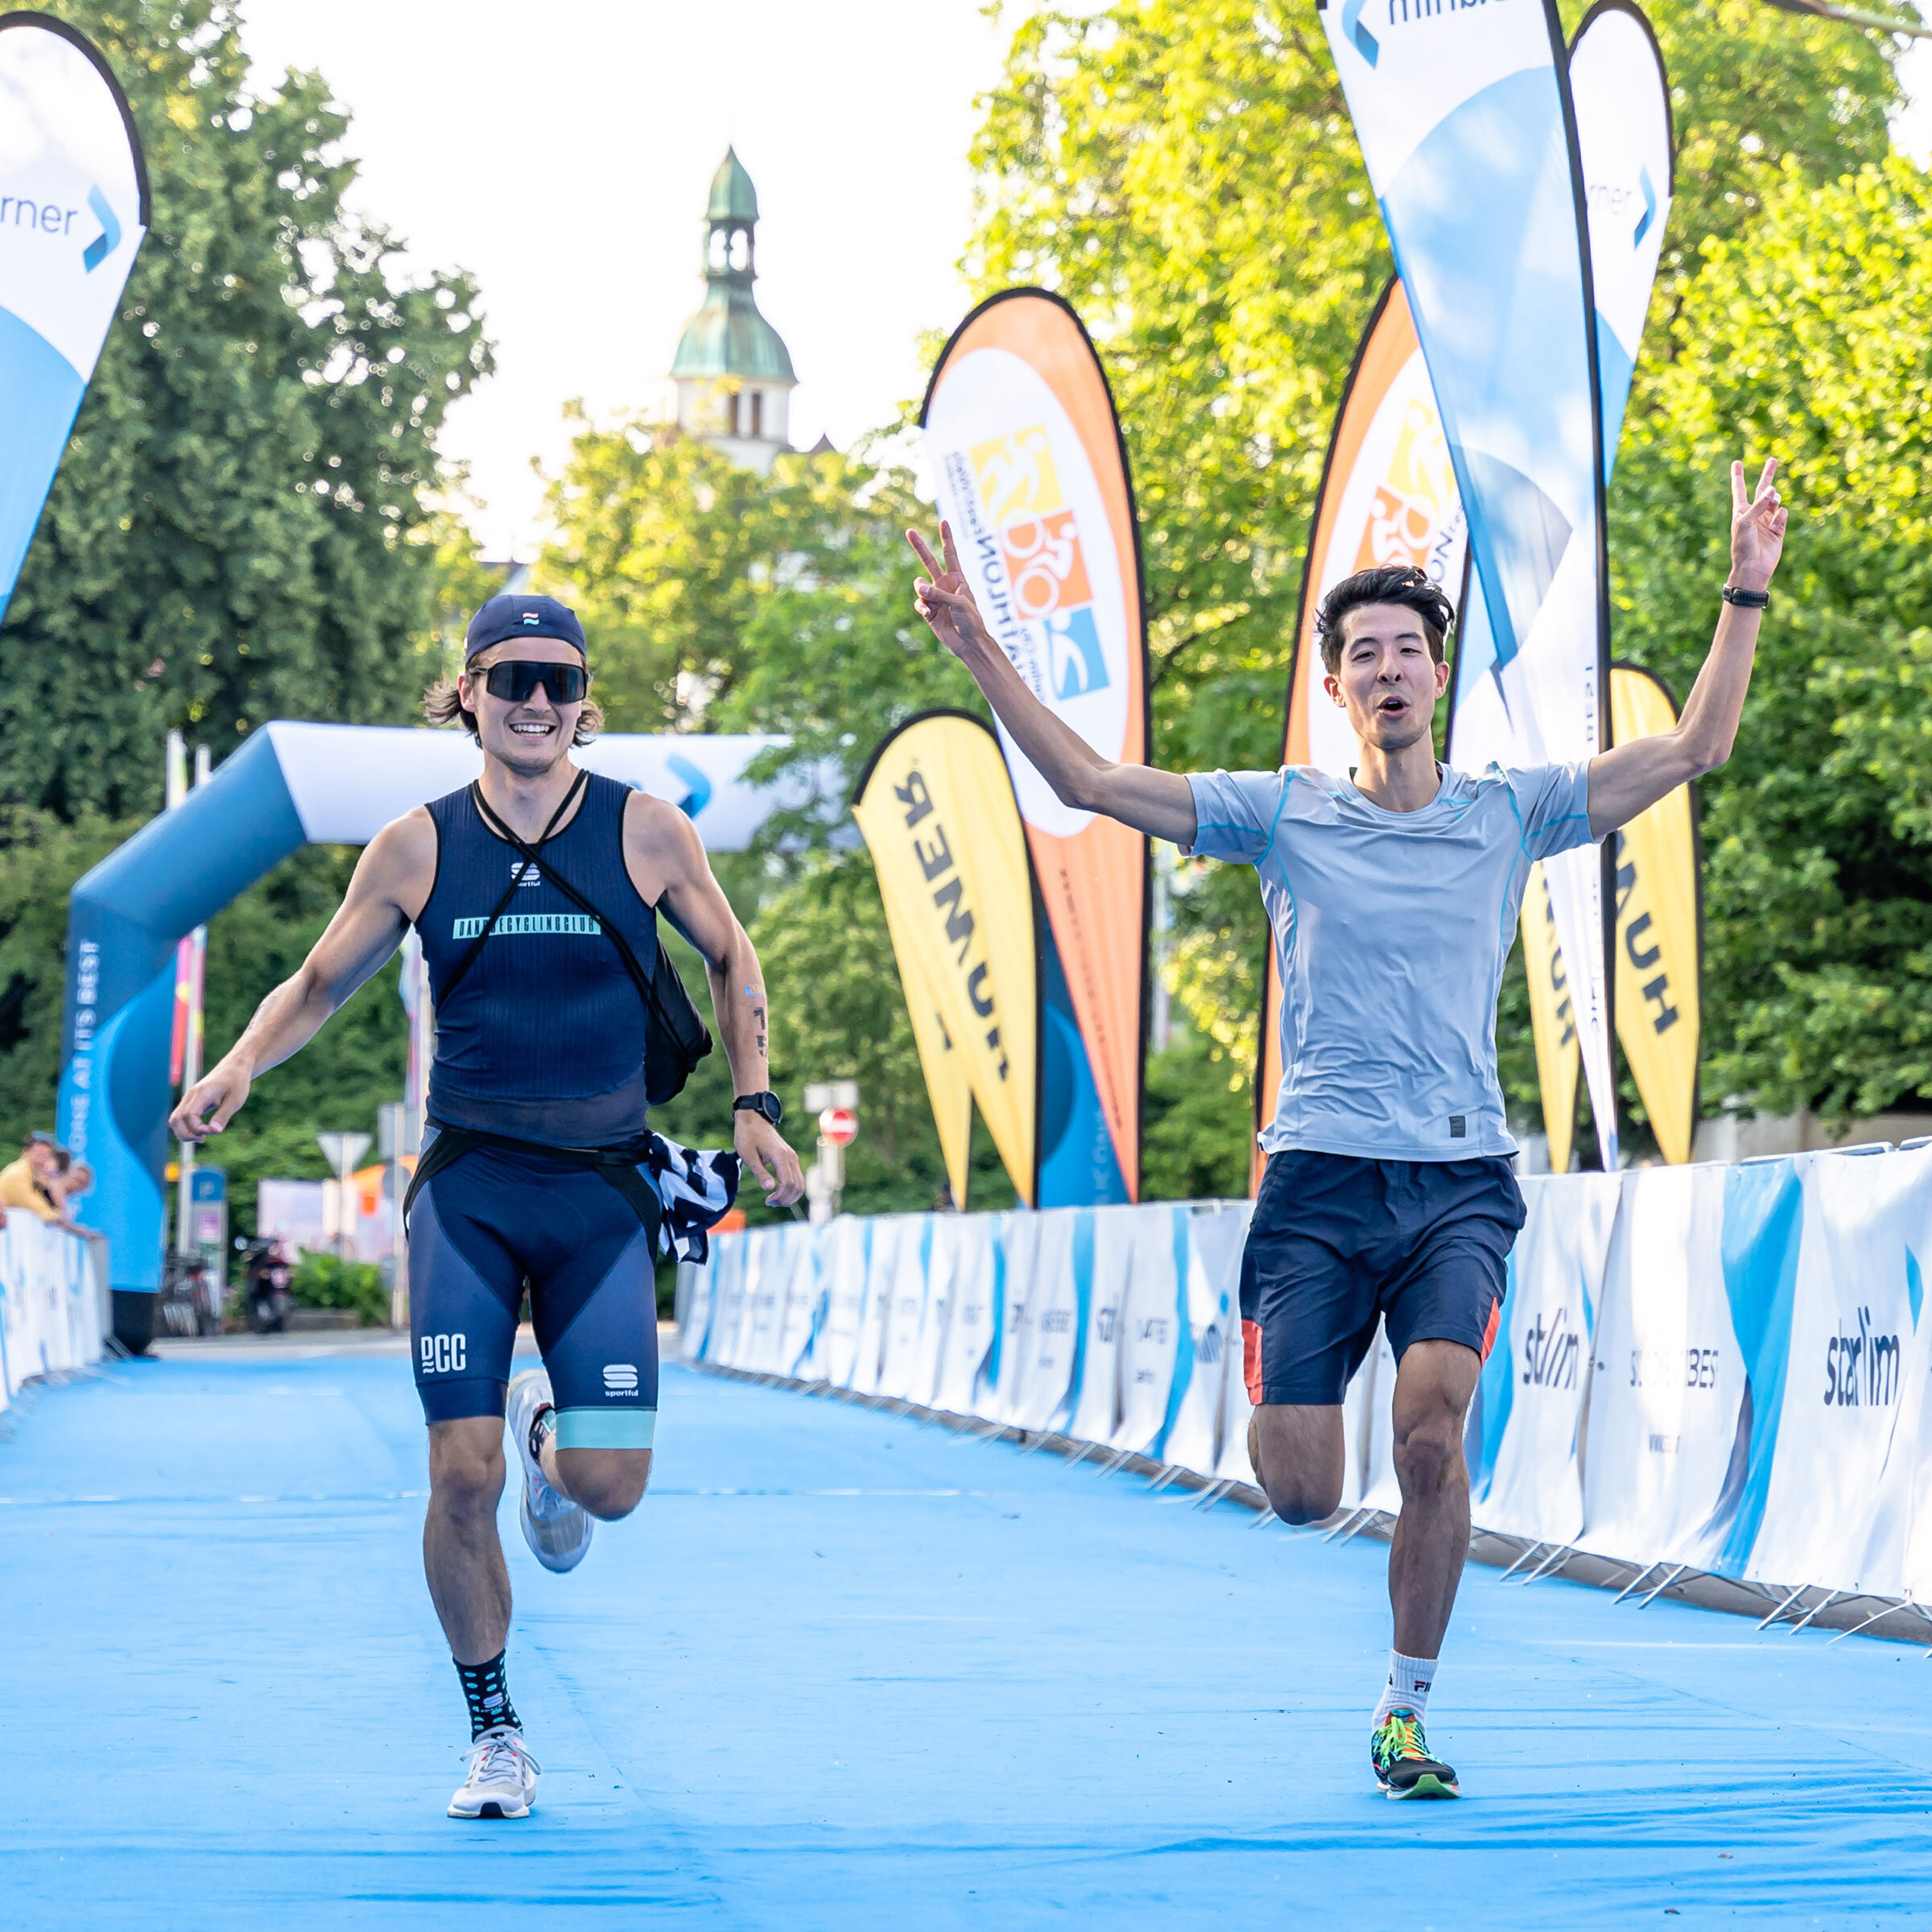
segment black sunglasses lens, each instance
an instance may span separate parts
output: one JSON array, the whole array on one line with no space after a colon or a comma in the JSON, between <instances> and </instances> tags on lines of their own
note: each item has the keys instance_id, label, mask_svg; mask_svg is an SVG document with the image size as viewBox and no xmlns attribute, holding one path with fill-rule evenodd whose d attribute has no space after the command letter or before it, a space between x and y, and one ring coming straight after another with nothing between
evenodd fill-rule
<instances>
[{"instance_id":1,"label":"black sunglasses lens","mask_svg":"<svg viewBox=\"0 0 1932 1932\"><path fill-rule=\"evenodd\" d=\"M588 683L587 671L580 666L511 661L500 663L489 669L485 684L491 696L511 703L526 703L540 684L547 689L551 703L559 705L579 702L585 696Z\"/></svg>"}]
</instances>

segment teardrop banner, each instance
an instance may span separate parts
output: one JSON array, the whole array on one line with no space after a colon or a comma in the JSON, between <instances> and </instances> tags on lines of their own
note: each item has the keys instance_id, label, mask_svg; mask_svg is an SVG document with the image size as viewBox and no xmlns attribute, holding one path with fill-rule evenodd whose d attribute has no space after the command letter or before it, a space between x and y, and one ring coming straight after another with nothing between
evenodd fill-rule
<instances>
[{"instance_id":1,"label":"teardrop banner","mask_svg":"<svg viewBox=\"0 0 1932 1932\"><path fill-rule=\"evenodd\" d=\"M126 97L101 52L79 31L47 14L17 11L0 16L0 616L3 616L151 215L148 186L140 142Z\"/></svg>"},{"instance_id":2,"label":"teardrop banner","mask_svg":"<svg viewBox=\"0 0 1932 1932\"><path fill-rule=\"evenodd\" d=\"M990 629L1033 691L1104 758L1140 764L1149 759L1146 653L1137 518L1125 449L1106 378L1092 342L1070 304L1042 289L1015 289L990 297L962 322L939 357L919 416L941 512L953 528L966 575ZM1005 734L1001 735L1054 944L1041 950L1046 1012L1042 1038L1039 1205L1088 1205L1137 1199L1146 1005L1148 840L1116 821L1064 806ZM1066 1008L1078 1030L1055 1018Z\"/></svg>"},{"instance_id":3,"label":"teardrop banner","mask_svg":"<svg viewBox=\"0 0 1932 1932\"><path fill-rule=\"evenodd\" d=\"M1601 386L1604 479L1612 473L1624 411L1666 229L1674 189L1674 137L1667 73L1653 32L1634 0L1599 0L1586 16L1571 46L1568 66L1583 174Z\"/></svg>"},{"instance_id":4,"label":"teardrop banner","mask_svg":"<svg viewBox=\"0 0 1932 1932\"><path fill-rule=\"evenodd\" d=\"M967 1199L958 1068L979 1108L1021 1200L1036 1203L1039 991L1032 881L1020 816L998 743L985 724L966 712L936 710L910 720L881 741L861 776L852 810L873 857L956 1203Z\"/></svg>"},{"instance_id":5,"label":"teardrop banner","mask_svg":"<svg viewBox=\"0 0 1932 1932\"><path fill-rule=\"evenodd\" d=\"M1423 569L1454 600L1465 576L1466 530L1449 452L1405 292L1398 279L1386 286L1368 321L1344 390L1323 472L1302 579L1286 710L1284 762L1344 776L1359 761L1360 746L1344 710L1328 695L1315 623L1323 599L1336 584L1361 568L1402 563ZM1264 1005L1254 1100L1257 1136L1274 1114L1282 1076L1280 972L1271 936L1265 946ZM1265 1162L1257 1144L1252 1162L1251 1191L1257 1190Z\"/></svg>"},{"instance_id":6,"label":"teardrop banner","mask_svg":"<svg viewBox=\"0 0 1932 1932\"><path fill-rule=\"evenodd\" d=\"M1465 769L1585 762L1605 745L1608 638L1600 385L1580 163L1555 5L1429 9L1319 0L1323 25L1410 303L1470 524L1470 539L1486 624L1459 641L1454 762ZM1546 862L1604 1165L1614 1168L1616 1154L1601 855L1585 846Z\"/></svg>"},{"instance_id":7,"label":"teardrop banner","mask_svg":"<svg viewBox=\"0 0 1932 1932\"><path fill-rule=\"evenodd\" d=\"M1674 143L1667 75L1654 36L1633 0L1601 0L1586 17L1571 47L1569 68L1585 192L1602 396L1604 479L1609 480L1668 219L1674 186ZM1532 931L1534 889L1524 904L1524 932L1543 1110L1554 1171L1566 1171L1574 1125L1578 1054L1562 953L1553 927ZM1666 1158L1687 1160L1695 1110L1696 1028L1690 1027L1690 1113L1682 1113L1674 1084L1664 1115L1674 1124L1659 1145L1683 1150ZM1631 991L1621 951L1624 889L1617 886L1616 1000ZM1612 672L1612 741L1620 739L1625 729L1616 695L1622 674ZM1616 1034L1631 1059L1630 1038L1618 1007ZM1640 1081L1654 1128L1660 1117ZM1459 658L1458 700L1463 666L1481 657ZM1480 624L1480 609L1471 609L1469 618Z\"/></svg>"}]
</instances>

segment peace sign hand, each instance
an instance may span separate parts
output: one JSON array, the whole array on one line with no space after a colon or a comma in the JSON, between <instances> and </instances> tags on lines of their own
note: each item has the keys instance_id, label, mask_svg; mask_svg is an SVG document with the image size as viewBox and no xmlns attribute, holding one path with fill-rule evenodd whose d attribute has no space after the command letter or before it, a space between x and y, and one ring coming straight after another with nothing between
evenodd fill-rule
<instances>
[{"instance_id":1,"label":"peace sign hand","mask_svg":"<svg viewBox=\"0 0 1932 1932\"><path fill-rule=\"evenodd\" d=\"M964 660L978 650L991 647L992 641L965 580L949 523L941 522L940 537L945 560L943 568L919 533L908 530L906 538L928 574L914 583L916 609L941 643Z\"/></svg>"},{"instance_id":2,"label":"peace sign hand","mask_svg":"<svg viewBox=\"0 0 1932 1932\"><path fill-rule=\"evenodd\" d=\"M1731 535L1731 585L1757 592L1767 589L1781 555L1789 515L1773 485L1778 462L1773 457L1765 460L1755 495L1747 497L1743 462L1734 460L1732 464L1733 515Z\"/></svg>"}]
</instances>

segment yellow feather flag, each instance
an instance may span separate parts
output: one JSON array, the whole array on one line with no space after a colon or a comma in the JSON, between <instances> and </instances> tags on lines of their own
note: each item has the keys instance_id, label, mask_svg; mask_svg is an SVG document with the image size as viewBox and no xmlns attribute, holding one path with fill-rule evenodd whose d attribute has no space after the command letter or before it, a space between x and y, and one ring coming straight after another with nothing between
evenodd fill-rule
<instances>
[{"instance_id":1,"label":"yellow feather flag","mask_svg":"<svg viewBox=\"0 0 1932 1932\"><path fill-rule=\"evenodd\" d=\"M1018 1194L1030 1207L1035 1195L1038 997L1032 882L1025 834L999 743L985 724L965 712L936 712L911 720L880 745L861 781L853 812L873 860L916 1034L924 1006L952 1047ZM943 1071L939 1080L922 1037L922 1062L943 1145L961 1115L956 1088ZM963 1200L963 1157L954 1195Z\"/></svg>"},{"instance_id":2,"label":"yellow feather flag","mask_svg":"<svg viewBox=\"0 0 1932 1932\"><path fill-rule=\"evenodd\" d=\"M943 1015L940 1000L928 984L919 952L910 936L902 931L903 911L896 911L894 898L886 899L886 914L907 1008L934 1115L955 1208L967 1209L973 1103L972 1089L964 1052L954 1044Z\"/></svg>"},{"instance_id":3,"label":"yellow feather flag","mask_svg":"<svg viewBox=\"0 0 1932 1932\"><path fill-rule=\"evenodd\" d=\"M1541 863L1533 867L1523 902L1521 924L1539 1080L1551 1172L1567 1172L1572 1151L1580 1056L1553 906Z\"/></svg>"},{"instance_id":4,"label":"yellow feather flag","mask_svg":"<svg viewBox=\"0 0 1932 1932\"><path fill-rule=\"evenodd\" d=\"M1615 1000L1616 1032L1666 1162L1681 1165L1692 1158L1701 1034L1701 875L1691 798L1688 785L1679 786L1616 833ZM1567 1170L1572 1137L1579 1059L1561 958L1538 865L1525 892L1522 925L1539 1075L1553 1171ZM1610 683L1614 744L1669 732L1676 724L1676 709L1665 687L1648 672L1623 664L1613 665Z\"/></svg>"},{"instance_id":5,"label":"yellow feather flag","mask_svg":"<svg viewBox=\"0 0 1932 1932\"><path fill-rule=\"evenodd\" d=\"M1701 881L1691 795L1687 784L1669 794L1616 835L1616 941L1615 1007L1617 1035L1664 1158L1674 1165L1690 1161L1695 1119L1701 1028ZM1676 710L1665 687L1650 675L1629 666L1616 665L1610 680L1614 743L1670 732L1676 723Z\"/></svg>"}]
</instances>

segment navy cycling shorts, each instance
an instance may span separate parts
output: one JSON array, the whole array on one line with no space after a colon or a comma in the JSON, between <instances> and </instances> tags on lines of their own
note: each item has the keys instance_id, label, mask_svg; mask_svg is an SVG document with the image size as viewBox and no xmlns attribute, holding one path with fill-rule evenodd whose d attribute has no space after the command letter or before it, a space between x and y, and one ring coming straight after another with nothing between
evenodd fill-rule
<instances>
[{"instance_id":1,"label":"navy cycling shorts","mask_svg":"<svg viewBox=\"0 0 1932 1932\"><path fill-rule=\"evenodd\" d=\"M1245 1380L1253 1404L1337 1406L1374 1340L1377 1319L1383 1317L1397 1362L1411 1343L1430 1339L1457 1341L1485 1359L1496 1335L1505 1294L1508 1256L1526 1215L1509 1160L1499 1157L1441 1162L1381 1160L1302 1150L1282 1150L1269 1157L1244 1250L1241 1282Z\"/></svg>"},{"instance_id":2,"label":"navy cycling shorts","mask_svg":"<svg viewBox=\"0 0 1932 1932\"><path fill-rule=\"evenodd\" d=\"M518 1315L527 1285L535 1339L552 1381L559 1447L650 1448L654 1439L658 1381L653 1230L645 1228L634 1207L596 1171L538 1155L474 1147L426 1181L411 1212L407 1259L415 1379L427 1422L503 1414Z\"/></svg>"}]
</instances>

